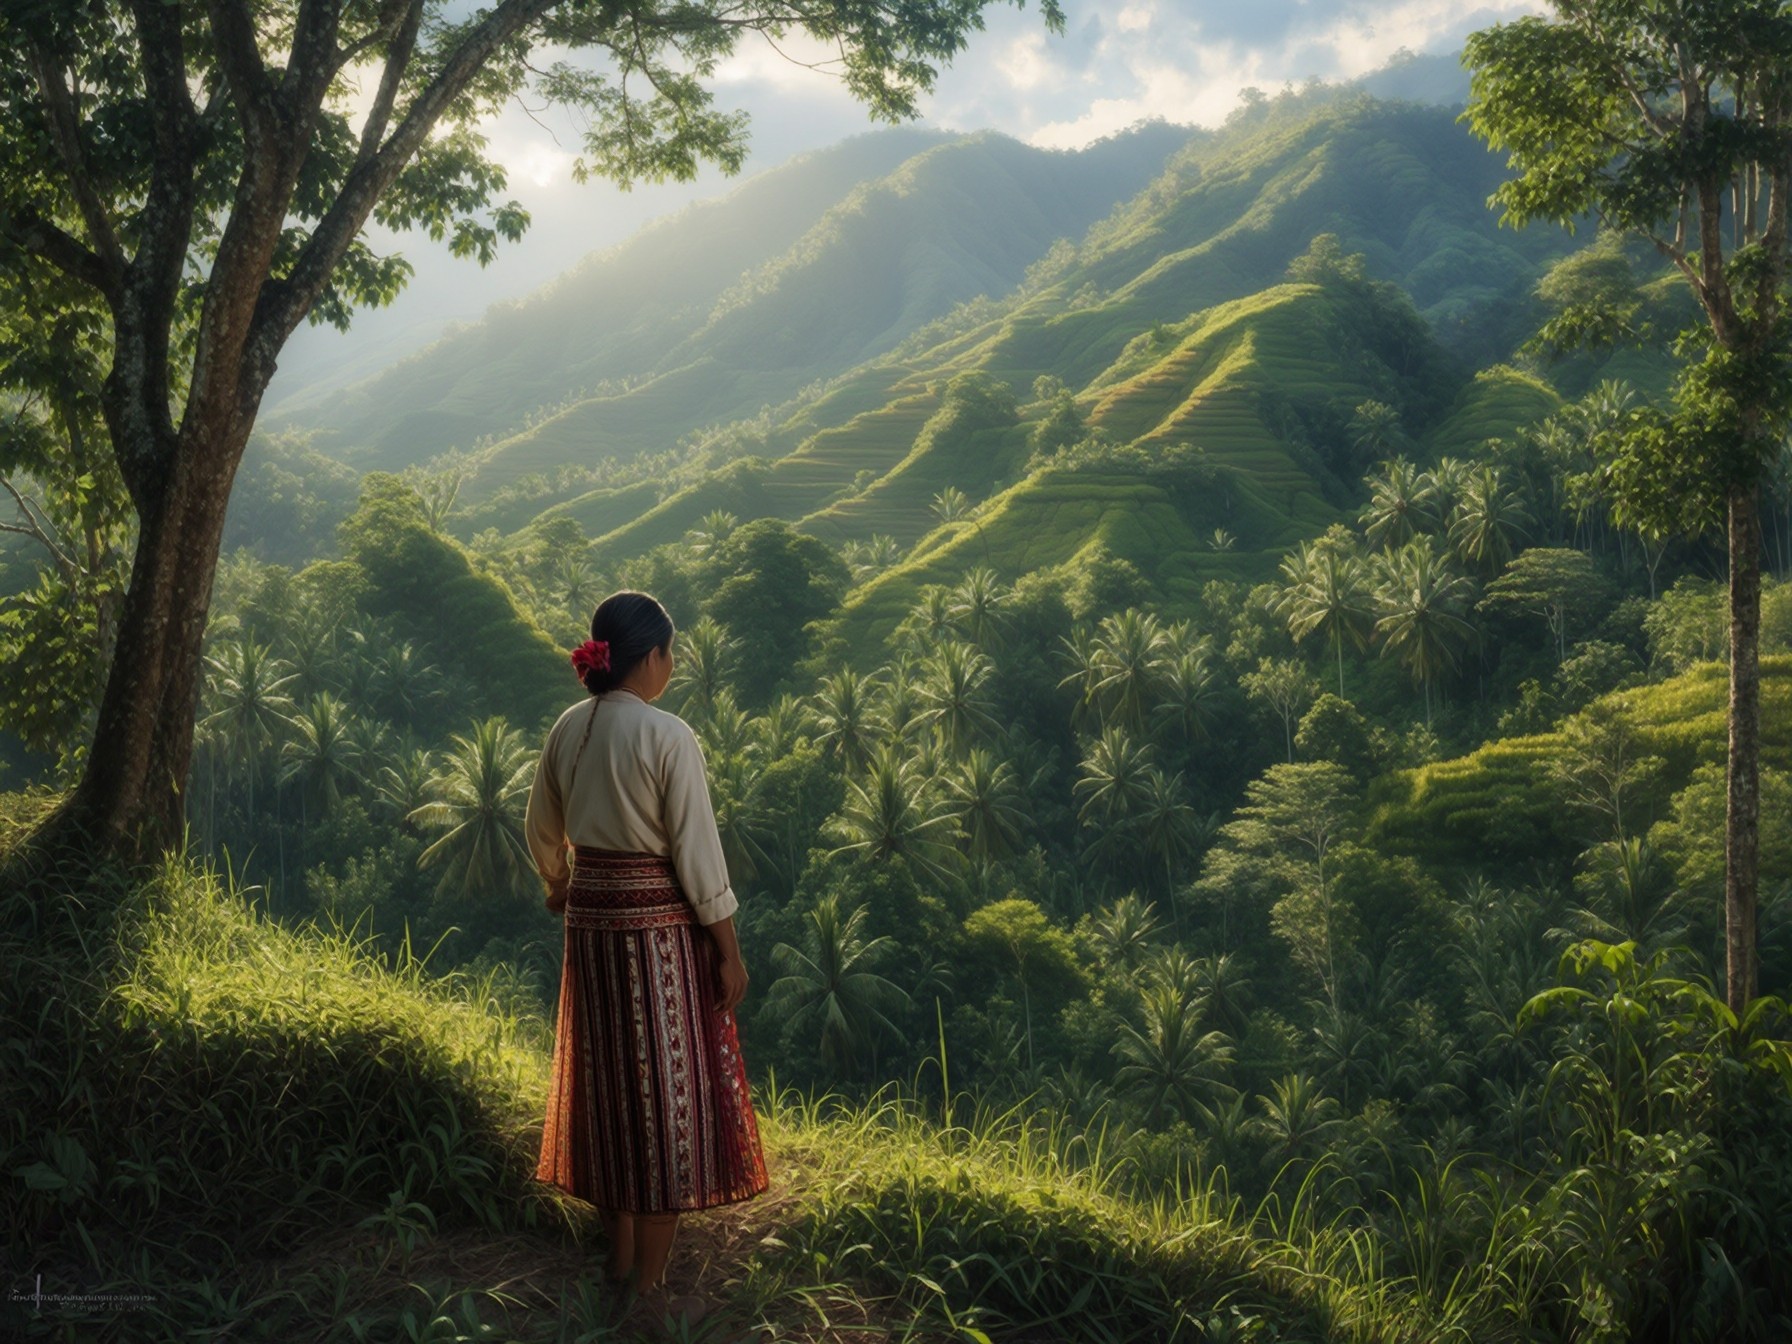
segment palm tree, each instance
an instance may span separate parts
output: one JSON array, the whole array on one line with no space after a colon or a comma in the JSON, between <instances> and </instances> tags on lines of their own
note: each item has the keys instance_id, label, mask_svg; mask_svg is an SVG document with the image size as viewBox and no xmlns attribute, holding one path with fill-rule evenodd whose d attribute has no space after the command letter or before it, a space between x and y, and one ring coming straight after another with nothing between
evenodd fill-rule
<instances>
[{"instance_id":1,"label":"palm tree","mask_svg":"<svg viewBox=\"0 0 1792 1344\"><path fill-rule=\"evenodd\" d=\"M1326 1095L1314 1079L1304 1074L1291 1074L1272 1084L1272 1095L1260 1095L1258 1099L1262 1112L1254 1127L1258 1136L1268 1143L1267 1161L1277 1167L1292 1159L1306 1155L1323 1142L1342 1120L1341 1107L1336 1099Z\"/></svg>"},{"instance_id":2,"label":"palm tree","mask_svg":"<svg viewBox=\"0 0 1792 1344\"><path fill-rule=\"evenodd\" d=\"M406 640L388 644L372 658L373 672L369 689L380 711L398 722L410 722L424 706L443 693L444 680L439 670L427 662L413 642Z\"/></svg>"},{"instance_id":3,"label":"palm tree","mask_svg":"<svg viewBox=\"0 0 1792 1344\"><path fill-rule=\"evenodd\" d=\"M872 755L865 778L848 777L842 810L828 822L835 836L842 841L831 853L856 852L874 863L904 858L926 875L942 882L952 881L951 865L958 857L951 841L958 831L951 811L934 794L929 780L892 745L884 745Z\"/></svg>"},{"instance_id":4,"label":"palm tree","mask_svg":"<svg viewBox=\"0 0 1792 1344\"><path fill-rule=\"evenodd\" d=\"M1377 1063L1386 1052L1388 1043L1383 1033L1360 1015L1329 1005L1321 1009L1318 1020L1311 1030L1315 1058L1321 1067L1323 1081L1335 1089L1344 1107L1351 1107L1353 1092L1358 1085L1366 1086L1375 1073Z\"/></svg>"},{"instance_id":5,"label":"palm tree","mask_svg":"<svg viewBox=\"0 0 1792 1344\"><path fill-rule=\"evenodd\" d=\"M1253 998L1253 985L1242 959L1237 953L1211 953L1197 960L1196 967L1202 1000L1208 1016L1236 1036L1241 1036L1246 1027Z\"/></svg>"},{"instance_id":6,"label":"palm tree","mask_svg":"<svg viewBox=\"0 0 1792 1344\"><path fill-rule=\"evenodd\" d=\"M254 813L254 788L260 754L285 728L294 705L286 690L295 679L288 665L272 656L269 647L244 635L225 645L217 656L205 659L214 676L209 698L216 707L202 722L223 731L244 768L248 783L247 808Z\"/></svg>"},{"instance_id":7,"label":"palm tree","mask_svg":"<svg viewBox=\"0 0 1792 1344\"><path fill-rule=\"evenodd\" d=\"M1199 963L1178 942L1150 949L1143 966L1143 983L1147 986L1165 986L1174 990L1178 996L1192 1003L1200 1004L1203 988Z\"/></svg>"},{"instance_id":8,"label":"palm tree","mask_svg":"<svg viewBox=\"0 0 1792 1344\"><path fill-rule=\"evenodd\" d=\"M306 602L299 605L290 624L282 629L280 656L290 667L294 675L291 691L293 695L308 698L322 691L337 689L336 661L339 655L339 624L316 602Z\"/></svg>"},{"instance_id":9,"label":"palm tree","mask_svg":"<svg viewBox=\"0 0 1792 1344\"><path fill-rule=\"evenodd\" d=\"M1221 680L1210 664L1207 643L1203 641L1172 656L1161 670L1158 691L1158 703L1152 711L1151 722L1155 728L1171 730L1187 743L1205 741L1223 689Z\"/></svg>"},{"instance_id":10,"label":"palm tree","mask_svg":"<svg viewBox=\"0 0 1792 1344\"><path fill-rule=\"evenodd\" d=\"M804 732L808 711L800 698L784 691L771 703L763 714L753 720L756 747L763 760L775 760L787 754L793 749Z\"/></svg>"},{"instance_id":11,"label":"palm tree","mask_svg":"<svg viewBox=\"0 0 1792 1344\"><path fill-rule=\"evenodd\" d=\"M1160 927L1154 913L1154 906L1142 900L1136 892L1129 893L1091 917L1090 930L1107 957L1130 971L1137 967L1154 945L1154 937Z\"/></svg>"},{"instance_id":12,"label":"palm tree","mask_svg":"<svg viewBox=\"0 0 1792 1344\"><path fill-rule=\"evenodd\" d=\"M1431 684L1439 673L1455 667L1458 651L1474 631L1462 614L1472 602L1473 584L1467 577L1453 570L1435 548L1430 536L1411 540L1397 552L1381 559L1376 599L1379 616L1373 629L1382 638L1384 651L1396 654L1424 689L1427 727L1432 721Z\"/></svg>"},{"instance_id":13,"label":"palm tree","mask_svg":"<svg viewBox=\"0 0 1792 1344\"><path fill-rule=\"evenodd\" d=\"M1094 645L1099 675L1093 689L1105 708L1107 717L1134 731L1144 726L1146 704L1167 661L1168 641L1159 619L1149 612L1133 608L1102 619Z\"/></svg>"},{"instance_id":14,"label":"palm tree","mask_svg":"<svg viewBox=\"0 0 1792 1344\"><path fill-rule=\"evenodd\" d=\"M1000 619L1000 607L1006 598L997 575L988 566L977 566L966 573L962 581L949 594L950 609L954 619L976 645L986 646Z\"/></svg>"},{"instance_id":15,"label":"palm tree","mask_svg":"<svg viewBox=\"0 0 1792 1344\"><path fill-rule=\"evenodd\" d=\"M883 668L878 691L874 698L873 721L886 742L903 744L926 720L921 693L919 665L911 653L904 649L894 661Z\"/></svg>"},{"instance_id":16,"label":"palm tree","mask_svg":"<svg viewBox=\"0 0 1792 1344\"><path fill-rule=\"evenodd\" d=\"M424 517L432 531L441 532L455 504L464 480L462 472L452 470L430 473L419 467L408 468L404 475L419 499Z\"/></svg>"},{"instance_id":17,"label":"palm tree","mask_svg":"<svg viewBox=\"0 0 1792 1344\"><path fill-rule=\"evenodd\" d=\"M432 783L433 800L414 810L409 819L445 833L419 855L420 867L443 865L440 890L463 884L479 892L506 892L516 890L534 867L523 835L523 813L535 766L534 755L518 733L498 716L474 723L471 736L455 734L453 746Z\"/></svg>"},{"instance_id":18,"label":"palm tree","mask_svg":"<svg viewBox=\"0 0 1792 1344\"><path fill-rule=\"evenodd\" d=\"M744 759L753 754L757 740L751 717L739 708L731 691L724 687L715 693L706 719L696 728L707 754L712 758L725 760Z\"/></svg>"},{"instance_id":19,"label":"palm tree","mask_svg":"<svg viewBox=\"0 0 1792 1344\"><path fill-rule=\"evenodd\" d=\"M949 485L933 496L932 509L943 524L952 522L964 516L970 507L970 501L966 493L954 485Z\"/></svg>"},{"instance_id":20,"label":"palm tree","mask_svg":"<svg viewBox=\"0 0 1792 1344\"><path fill-rule=\"evenodd\" d=\"M1016 851L1032 820L1022 805L1014 767L983 747L973 747L945 779L953 813L967 838L972 855L979 859L996 858Z\"/></svg>"},{"instance_id":21,"label":"palm tree","mask_svg":"<svg viewBox=\"0 0 1792 1344\"><path fill-rule=\"evenodd\" d=\"M741 643L712 617L706 615L682 632L674 675L674 683L681 693L680 706L702 717L710 714L730 675L733 658Z\"/></svg>"},{"instance_id":22,"label":"palm tree","mask_svg":"<svg viewBox=\"0 0 1792 1344\"><path fill-rule=\"evenodd\" d=\"M1358 461L1365 461L1394 456L1406 440L1398 411L1393 407L1377 400L1366 400L1356 407L1348 428L1352 444L1359 454Z\"/></svg>"},{"instance_id":23,"label":"palm tree","mask_svg":"<svg viewBox=\"0 0 1792 1344\"><path fill-rule=\"evenodd\" d=\"M901 548L893 537L883 534L876 534L868 541L855 540L847 542L841 549L841 557L847 564L854 583L863 582L891 568L901 558Z\"/></svg>"},{"instance_id":24,"label":"palm tree","mask_svg":"<svg viewBox=\"0 0 1792 1344\"><path fill-rule=\"evenodd\" d=\"M997 733L1000 729L993 715L993 704L982 690L994 670L989 658L970 645L953 639L943 645L924 663L924 673L916 688L924 708L923 720L940 728L954 755L961 755L976 735Z\"/></svg>"},{"instance_id":25,"label":"palm tree","mask_svg":"<svg viewBox=\"0 0 1792 1344\"><path fill-rule=\"evenodd\" d=\"M1175 986L1161 983L1150 986L1143 995L1144 1021L1142 1028L1124 1022L1112 1050L1123 1062L1114 1075L1118 1092L1143 1106L1147 1123L1155 1123L1161 1118L1190 1120L1206 1102L1227 1100L1234 1092L1227 1080L1235 1052L1231 1038L1219 1030L1201 1031L1200 1005L1179 993Z\"/></svg>"},{"instance_id":26,"label":"palm tree","mask_svg":"<svg viewBox=\"0 0 1792 1344\"><path fill-rule=\"evenodd\" d=\"M1440 523L1454 512L1477 465L1466 460L1453 457L1443 457L1433 466L1420 475L1419 480L1425 495L1428 511L1433 519Z\"/></svg>"},{"instance_id":27,"label":"palm tree","mask_svg":"<svg viewBox=\"0 0 1792 1344\"><path fill-rule=\"evenodd\" d=\"M1105 728L1081 763L1082 777L1073 786L1073 793L1086 795L1079 814L1085 825L1124 828L1136 818L1150 794L1149 774L1153 767L1150 744L1137 742L1121 727L1112 725Z\"/></svg>"},{"instance_id":28,"label":"palm tree","mask_svg":"<svg viewBox=\"0 0 1792 1344\"><path fill-rule=\"evenodd\" d=\"M598 574L588 554L575 550L559 552L553 563L551 576L552 590L560 609L577 621L588 620L595 603L598 586Z\"/></svg>"},{"instance_id":29,"label":"palm tree","mask_svg":"<svg viewBox=\"0 0 1792 1344\"><path fill-rule=\"evenodd\" d=\"M1061 636L1072 670L1057 683L1061 686L1074 686L1079 696L1072 713L1072 727L1080 727L1097 707L1096 686L1101 677L1101 656L1093 633L1086 626L1076 625L1068 636Z\"/></svg>"},{"instance_id":30,"label":"palm tree","mask_svg":"<svg viewBox=\"0 0 1792 1344\"><path fill-rule=\"evenodd\" d=\"M951 592L942 585L928 585L922 592L910 615L909 621L915 628L917 633L931 643L946 639L958 633L957 620Z\"/></svg>"},{"instance_id":31,"label":"palm tree","mask_svg":"<svg viewBox=\"0 0 1792 1344\"><path fill-rule=\"evenodd\" d=\"M1614 943L1632 941L1648 952L1683 941L1692 927L1687 902L1678 883L1645 839L1637 835L1603 842L1581 857L1585 868L1574 884L1583 901L1571 911L1572 936Z\"/></svg>"},{"instance_id":32,"label":"palm tree","mask_svg":"<svg viewBox=\"0 0 1792 1344\"><path fill-rule=\"evenodd\" d=\"M738 525L738 517L723 509L713 509L703 515L696 526L687 533L692 552L699 559L706 559L712 556L730 537Z\"/></svg>"},{"instance_id":33,"label":"palm tree","mask_svg":"<svg viewBox=\"0 0 1792 1344\"><path fill-rule=\"evenodd\" d=\"M281 753L281 783L299 782L303 804L326 814L338 804L346 787L357 778L361 755L348 732L351 717L341 701L327 692L314 696L291 722L296 735L284 743Z\"/></svg>"},{"instance_id":34,"label":"palm tree","mask_svg":"<svg viewBox=\"0 0 1792 1344\"><path fill-rule=\"evenodd\" d=\"M772 834L766 813L760 773L745 751L717 751L709 763L713 810L728 873L738 882L750 880L773 864L765 846Z\"/></svg>"},{"instance_id":35,"label":"palm tree","mask_svg":"<svg viewBox=\"0 0 1792 1344\"><path fill-rule=\"evenodd\" d=\"M771 986L767 1004L790 1033L816 1033L819 1054L827 1068L842 1074L880 1031L901 1036L887 1014L907 1006L908 994L870 968L895 944L888 934L866 941L861 930L869 912L861 905L842 918L838 895L829 891L806 916L803 949L781 942L773 947L773 962L785 974Z\"/></svg>"},{"instance_id":36,"label":"palm tree","mask_svg":"<svg viewBox=\"0 0 1792 1344\"><path fill-rule=\"evenodd\" d=\"M1381 474L1367 477L1372 499L1359 516L1369 542L1378 549L1391 550L1402 546L1421 533L1430 531L1437 523L1430 510L1431 494L1430 487L1416 467L1404 458L1395 458L1382 464Z\"/></svg>"},{"instance_id":37,"label":"palm tree","mask_svg":"<svg viewBox=\"0 0 1792 1344\"><path fill-rule=\"evenodd\" d=\"M1170 777L1154 766L1147 770L1145 778L1146 787L1132 828L1144 853L1161 861L1166 882L1166 899L1174 900L1176 861L1191 851L1199 831L1199 816L1187 800L1183 777L1180 772Z\"/></svg>"},{"instance_id":38,"label":"palm tree","mask_svg":"<svg viewBox=\"0 0 1792 1344\"><path fill-rule=\"evenodd\" d=\"M1530 519L1515 491L1503 487L1500 470L1494 466L1484 466L1470 474L1450 522L1448 541L1462 561L1484 574L1497 573L1516 554L1519 542L1525 539Z\"/></svg>"},{"instance_id":39,"label":"palm tree","mask_svg":"<svg viewBox=\"0 0 1792 1344\"><path fill-rule=\"evenodd\" d=\"M1365 648L1373 623L1365 567L1360 557L1333 547L1304 542L1282 562L1282 572L1287 582L1278 600L1278 609L1286 618L1291 636L1300 641L1315 633L1323 635L1334 647L1340 699L1344 696L1342 649L1347 639L1357 649Z\"/></svg>"},{"instance_id":40,"label":"palm tree","mask_svg":"<svg viewBox=\"0 0 1792 1344\"><path fill-rule=\"evenodd\" d=\"M876 733L869 700L870 683L850 668L845 667L823 679L813 698L813 719L818 744L833 754L845 772L855 772L864 765Z\"/></svg>"},{"instance_id":41,"label":"palm tree","mask_svg":"<svg viewBox=\"0 0 1792 1344\"><path fill-rule=\"evenodd\" d=\"M378 796L393 812L399 822L406 823L416 811L427 803L436 768L434 754L426 748L408 743L392 755L378 773L376 785Z\"/></svg>"}]
</instances>

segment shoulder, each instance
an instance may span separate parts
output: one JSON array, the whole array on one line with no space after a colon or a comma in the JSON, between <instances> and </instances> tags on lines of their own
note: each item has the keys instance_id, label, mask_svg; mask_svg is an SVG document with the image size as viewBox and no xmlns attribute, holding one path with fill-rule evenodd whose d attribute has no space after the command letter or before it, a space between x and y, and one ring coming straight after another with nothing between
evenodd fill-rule
<instances>
[{"instance_id":1,"label":"shoulder","mask_svg":"<svg viewBox=\"0 0 1792 1344\"><path fill-rule=\"evenodd\" d=\"M560 714L549 731L548 738L552 740L564 732L568 724L580 716L591 712L592 698L588 696L569 707Z\"/></svg>"},{"instance_id":2,"label":"shoulder","mask_svg":"<svg viewBox=\"0 0 1792 1344\"><path fill-rule=\"evenodd\" d=\"M647 721L650 730L656 737L681 744L685 742L696 743L696 737L690 725L678 715L649 704L642 704L639 711Z\"/></svg>"}]
</instances>

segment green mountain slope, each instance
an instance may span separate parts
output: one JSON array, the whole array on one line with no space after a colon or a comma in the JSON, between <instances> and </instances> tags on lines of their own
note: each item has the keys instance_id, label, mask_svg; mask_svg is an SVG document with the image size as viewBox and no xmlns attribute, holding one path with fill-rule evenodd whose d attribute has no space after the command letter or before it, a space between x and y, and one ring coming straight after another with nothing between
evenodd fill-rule
<instances>
[{"instance_id":1,"label":"green mountain slope","mask_svg":"<svg viewBox=\"0 0 1792 1344\"><path fill-rule=\"evenodd\" d=\"M291 423L319 431L316 446L366 469L392 468L427 459L450 447L471 447L480 437L518 430L526 416L583 389L594 396L605 383L645 376L680 339L704 321L717 298L745 272L782 253L859 182L885 174L946 138L937 132L906 128L859 136L755 177L719 201L699 203L644 229L620 246L593 255L547 288L510 304L494 305L482 321L452 333L409 359L290 418Z\"/></svg>"},{"instance_id":2,"label":"green mountain slope","mask_svg":"<svg viewBox=\"0 0 1792 1344\"><path fill-rule=\"evenodd\" d=\"M597 558L611 563L680 537L710 510L783 518L835 544L883 533L910 550L904 561L848 598L846 647L871 648L925 583L954 581L971 564L989 563L1007 578L1070 561L1098 545L1139 565L1173 608L1213 575L1267 576L1285 548L1344 516L1366 462L1348 430L1354 408L1370 398L1394 406L1408 435L1427 453L1459 452L1547 415L1560 397L1541 379L1500 367L1472 379L1435 335L1455 315L1499 312L1566 243L1546 234L1501 237L1485 205L1498 165L1443 111L1349 96L1191 141L1154 183L1070 246L1061 246L1003 301L964 306L755 432L756 457L729 462L649 507L639 492L597 491L557 506L595 536ZM1029 473L1029 438L1043 405L963 435L932 433L954 380L978 374L1020 399L1042 373L1067 383L1088 430L1136 454ZM973 518L940 526L932 501L949 486L982 505ZM1203 484L1177 483L1184 449L1199 449ZM1307 255L1318 232L1338 237L1334 252ZM1296 260L1316 283L1280 284ZM1429 301L1419 314L1395 290ZM1360 254L1367 279L1346 259Z\"/></svg>"},{"instance_id":3,"label":"green mountain slope","mask_svg":"<svg viewBox=\"0 0 1792 1344\"><path fill-rule=\"evenodd\" d=\"M575 401L553 417L496 443L480 454L468 498L476 500L525 475L561 465L664 448L694 428L752 414L891 349L916 329L968 299L1009 292L1056 239L1079 235L1097 218L1148 182L1187 133L1158 123L1073 153L1040 150L990 132L967 137L922 152L888 176L863 184L832 208L789 250L743 276L718 298L704 320L657 361L650 377L617 393Z\"/></svg>"},{"instance_id":4,"label":"green mountain slope","mask_svg":"<svg viewBox=\"0 0 1792 1344\"><path fill-rule=\"evenodd\" d=\"M1391 319L1384 299L1361 287L1292 284L1218 306L1125 352L1079 399L1091 427L1110 436L1118 450L1069 451L1063 461L1022 474L991 495L973 517L927 531L905 560L851 595L841 627L847 649L875 649L926 584L953 582L972 565L988 564L1006 579L1077 560L1098 546L1135 564L1153 581L1162 607L1171 613L1191 605L1202 583L1214 577L1268 577L1289 545L1339 520L1337 465L1347 453L1343 430L1351 408L1377 394L1402 400L1395 365L1413 358L1410 329ZM891 506L902 498L912 515L948 483L982 499L978 476L1005 461L1025 461L1024 430L1016 427L1002 444L987 439L912 457L863 493L802 520L803 527L834 541L879 530L908 541ZM1215 548L1216 528L1230 535L1226 548Z\"/></svg>"},{"instance_id":5,"label":"green mountain slope","mask_svg":"<svg viewBox=\"0 0 1792 1344\"><path fill-rule=\"evenodd\" d=\"M394 467L489 440L466 498L475 502L527 473L665 447L700 425L749 415L885 349L965 298L1008 290L1055 239L1076 234L1149 180L1188 133L1157 123L1075 153L1038 150L994 133L952 139L901 131L858 138L755 179L722 202L695 206L573 272L546 291L504 308L318 409L303 425L321 430L318 446L362 467Z\"/></svg>"}]
</instances>

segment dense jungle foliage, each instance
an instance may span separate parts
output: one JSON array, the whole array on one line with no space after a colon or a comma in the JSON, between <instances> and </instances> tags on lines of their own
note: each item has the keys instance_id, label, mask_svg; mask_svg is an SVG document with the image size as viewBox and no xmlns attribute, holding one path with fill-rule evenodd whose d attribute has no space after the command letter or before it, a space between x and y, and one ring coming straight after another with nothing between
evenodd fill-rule
<instances>
[{"instance_id":1,"label":"dense jungle foliage","mask_svg":"<svg viewBox=\"0 0 1792 1344\"><path fill-rule=\"evenodd\" d=\"M1673 538L1622 527L1595 471L1600 438L1666 393L1674 359L1661 345L1551 357L1531 339L1570 296L1590 289L1668 330L1684 303L1638 251L1494 233L1482 203L1497 166L1443 112L1317 92L1251 104L1076 242L1041 242L1025 280L1008 292L948 308L902 340L762 415L662 436L658 451L581 460L576 398L545 448L538 424L476 451L361 476L295 435L269 436L245 479L237 539L218 577L189 798L189 854L134 899L145 903L110 1049L154 1051L133 1033L236 1021L250 1037L313 1030L254 1005L327 951L342 1023L401 1021L435 1063L428 1085L345 1082L318 1121L317 1147L377 1096L397 1139L318 1188L351 1204L395 1190L391 1226L521 1226L529 1102L538 1103L562 947L520 832L545 727L579 697L565 651L606 592L638 587L661 597L678 625L674 681L662 703L697 730L755 988L741 1011L743 1052L771 1102L780 1150L824 1165L745 1292L758 1312L847 1279L866 1297L894 1291L933 1338L1757 1340L1792 1334L1792 1052L1779 998L1737 1020L1718 988L1722 959L1724 670L1721 538ZM1783 453L1766 506L1760 984L1770 997L1792 985L1792 452ZM83 1191L143 1203L152 1222L156 1189L218 1237L247 1235L146 1149L91 1172L63 1129L13 1128L8 1160L40 1236L75 1246L68 1216ZM70 654L33 672L31 709L8 703L10 785L46 789L77 762L88 671ZM73 585L14 550L1 637L17 655ZM815 239L730 297L724 316L745 323L753 304L808 294L802 266L838 258ZM36 962L10 993L113 1003L104 956L65 984ZM909 1172L852 1160L895 1133ZM66 1115L55 1077L12 1083Z\"/></svg>"}]
</instances>

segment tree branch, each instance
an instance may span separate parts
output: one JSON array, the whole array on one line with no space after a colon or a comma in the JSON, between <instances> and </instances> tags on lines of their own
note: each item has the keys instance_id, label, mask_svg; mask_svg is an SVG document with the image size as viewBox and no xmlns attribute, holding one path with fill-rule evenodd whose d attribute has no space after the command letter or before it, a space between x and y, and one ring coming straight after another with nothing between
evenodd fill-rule
<instances>
[{"instance_id":1,"label":"tree branch","mask_svg":"<svg viewBox=\"0 0 1792 1344\"><path fill-rule=\"evenodd\" d=\"M72 582L78 575L78 569L70 558L45 531L30 502L14 485L10 479L0 476L0 485L11 495L25 520L25 526L0 522L0 531L26 536L35 539L50 552L66 581Z\"/></svg>"},{"instance_id":2,"label":"tree branch","mask_svg":"<svg viewBox=\"0 0 1792 1344\"><path fill-rule=\"evenodd\" d=\"M252 17L241 0L208 0L208 12L218 61L238 105L246 136L256 138L265 133L274 115L275 91L256 44Z\"/></svg>"},{"instance_id":3,"label":"tree branch","mask_svg":"<svg viewBox=\"0 0 1792 1344\"><path fill-rule=\"evenodd\" d=\"M341 0L300 0L290 55L276 95L283 112L290 123L308 122L340 67L336 38L340 16Z\"/></svg>"},{"instance_id":4,"label":"tree branch","mask_svg":"<svg viewBox=\"0 0 1792 1344\"><path fill-rule=\"evenodd\" d=\"M358 162L302 249L286 279L267 281L259 300L250 338L259 372L271 377L274 356L325 287L335 266L360 230L379 197L404 168L448 106L466 89L498 47L563 0L504 0L465 36L428 87L413 101L396 130L371 158Z\"/></svg>"},{"instance_id":5,"label":"tree branch","mask_svg":"<svg viewBox=\"0 0 1792 1344\"><path fill-rule=\"evenodd\" d=\"M94 253L110 274L116 276L123 271L124 261L115 230L97 191L81 143L77 114L61 68L39 42L33 41L27 55L46 110L53 143L67 173L68 186L89 232Z\"/></svg>"},{"instance_id":6,"label":"tree branch","mask_svg":"<svg viewBox=\"0 0 1792 1344\"><path fill-rule=\"evenodd\" d=\"M336 60L337 72L355 63L362 55L395 38L414 9L420 17L420 4L415 0L385 0L379 21L367 35L338 52Z\"/></svg>"},{"instance_id":7,"label":"tree branch","mask_svg":"<svg viewBox=\"0 0 1792 1344\"><path fill-rule=\"evenodd\" d=\"M373 159L387 128L405 68L412 55L423 11L423 0L399 0L405 5L393 34L375 100L363 129L355 164L357 168Z\"/></svg>"},{"instance_id":8,"label":"tree branch","mask_svg":"<svg viewBox=\"0 0 1792 1344\"><path fill-rule=\"evenodd\" d=\"M28 251L48 262L66 275L89 285L113 303L118 299L122 275L110 269L100 257L85 245L48 220L27 208L8 214L0 208L0 230L11 236Z\"/></svg>"}]
</instances>

